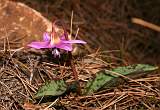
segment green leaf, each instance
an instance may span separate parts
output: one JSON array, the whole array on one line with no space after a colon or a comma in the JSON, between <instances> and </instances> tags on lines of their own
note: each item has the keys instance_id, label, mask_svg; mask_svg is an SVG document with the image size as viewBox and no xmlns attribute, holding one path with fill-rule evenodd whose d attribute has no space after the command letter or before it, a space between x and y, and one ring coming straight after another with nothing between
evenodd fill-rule
<instances>
[{"instance_id":1,"label":"green leaf","mask_svg":"<svg viewBox=\"0 0 160 110\"><path fill-rule=\"evenodd\" d=\"M89 83L87 83L85 88L83 92L85 94L91 94L101 89L102 87L103 89L106 88L116 86L123 83L124 81L124 79L120 77L115 75L115 73L113 76L113 72L118 73L124 75L126 75L131 78L136 78L144 75L148 72L153 71L159 68L154 66L143 64L136 64L138 65L133 65L129 66L121 67L116 68L109 71L110 70L102 70L98 72L97 71L95 78L92 79L87 82Z\"/></svg>"},{"instance_id":2,"label":"green leaf","mask_svg":"<svg viewBox=\"0 0 160 110\"><path fill-rule=\"evenodd\" d=\"M111 70L114 72L119 73L125 75L136 73L148 72L153 71L157 69L158 69L158 67L150 65L144 64L138 64L134 65L122 67L119 67Z\"/></svg>"},{"instance_id":3,"label":"green leaf","mask_svg":"<svg viewBox=\"0 0 160 110\"><path fill-rule=\"evenodd\" d=\"M61 95L66 92L67 88L67 87L66 83L62 80L53 80L49 82L48 82L38 90L37 95L36 93L35 98L38 98L48 96L57 96Z\"/></svg>"},{"instance_id":4,"label":"green leaf","mask_svg":"<svg viewBox=\"0 0 160 110\"><path fill-rule=\"evenodd\" d=\"M104 85L107 84L105 83L113 79L114 77L115 76L110 76L112 75L106 73L105 70L102 70L97 73L96 74L95 78L92 79L88 81L88 84L87 82L86 86L84 90L84 94L90 94L98 90Z\"/></svg>"}]
</instances>

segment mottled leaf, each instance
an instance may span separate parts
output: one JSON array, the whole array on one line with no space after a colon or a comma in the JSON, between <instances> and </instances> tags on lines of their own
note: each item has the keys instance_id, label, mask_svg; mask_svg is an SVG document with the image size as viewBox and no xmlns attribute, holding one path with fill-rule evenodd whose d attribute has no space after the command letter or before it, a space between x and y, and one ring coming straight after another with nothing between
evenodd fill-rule
<instances>
[{"instance_id":1,"label":"mottled leaf","mask_svg":"<svg viewBox=\"0 0 160 110\"><path fill-rule=\"evenodd\" d=\"M96 74L95 78L92 79L88 81L88 82L84 90L84 94L90 94L98 90L109 81L113 79L114 77L115 76L110 76L112 75L106 73L105 70L102 70L97 73Z\"/></svg>"},{"instance_id":2,"label":"mottled leaf","mask_svg":"<svg viewBox=\"0 0 160 110\"><path fill-rule=\"evenodd\" d=\"M144 64L136 64L138 65L133 65L129 66L121 67L116 68L109 71L110 70L102 70L95 74L97 75L92 79L88 81L84 90L84 94L91 94L101 89L102 88L117 86L118 84L122 84L124 81L124 79L120 77L115 75L114 73L114 76L112 72L115 72L123 75L127 75L128 77L135 78L139 77L147 73L148 72L158 69L158 67Z\"/></svg>"},{"instance_id":3,"label":"mottled leaf","mask_svg":"<svg viewBox=\"0 0 160 110\"><path fill-rule=\"evenodd\" d=\"M113 71L117 73L120 73L124 75L127 75L133 73L131 74L136 73L148 72L153 71L157 69L158 69L158 67L150 65L144 64L137 64L135 65L128 66L124 67L126 66L122 67L119 67L112 70Z\"/></svg>"},{"instance_id":4,"label":"mottled leaf","mask_svg":"<svg viewBox=\"0 0 160 110\"><path fill-rule=\"evenodd\" d=\"M66 92L67 88L67 87L66 83L62 80L53 80L49 82L48 82L38 90L37 95L36 93L35 98L38 98L48 96L57 96L61 95Z\"/></svg>"}]
</instances>

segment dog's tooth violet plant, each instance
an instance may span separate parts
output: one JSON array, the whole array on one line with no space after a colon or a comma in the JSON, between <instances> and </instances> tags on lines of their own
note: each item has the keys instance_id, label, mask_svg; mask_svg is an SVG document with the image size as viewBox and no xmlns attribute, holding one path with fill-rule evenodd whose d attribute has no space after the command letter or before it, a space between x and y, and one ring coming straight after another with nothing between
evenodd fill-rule
<instances>
[{"instance_id":1,"label":"dog's tooth violet plant","mask_svg":"<svg viewBox=\"0 0 160 110\"><path fill-rule=\"evenodd\" d=\"M66 32L64 30L64 33L60 35L58 35L56 30L55 27L54 23L53 22L52 32L50 33L45 32L43 35L43 41L36 41L29 44L27 45L30 47L37 49L42 49L46 48L44 49L50 48L52 49L52 53L54 56L55 57L60 57L60 53L59 49L65 50L66 52L71 51L73 50L72 45L73 44L86 44L86 42L81 40L75 40L67 39L65 36L67 35L68 36Z\"/></svg>"},{"instance_id":2,"label":"dog's tooth violet plant","mask_svg":"<svg viewBox=\"0 0 160 110\"><path fill-rule=\"evenodd\" d=\"M55 21L52 26L52 31L50 32L45 32L43 35L43 40L41 41L36 41L32 42L27 46L37 49L52 49L52 53L55 59L56 58L60 58L60 55L63 53L60 53L60 50L64 50L69 56L69 64L73 72L72 75L73 75L77 85L77 90L78 94L81 94L81 88L79 83L78 74L76 70L75 66L72 60L73 60L72 57L72 53L71 53L73 49L72 44L86 44L86 42L82 40L72 40L71 37L72 34L70 32L69 36L65 29L63 25L63 29L60 29L55 26Z\"/></svg>"}]
</instances>

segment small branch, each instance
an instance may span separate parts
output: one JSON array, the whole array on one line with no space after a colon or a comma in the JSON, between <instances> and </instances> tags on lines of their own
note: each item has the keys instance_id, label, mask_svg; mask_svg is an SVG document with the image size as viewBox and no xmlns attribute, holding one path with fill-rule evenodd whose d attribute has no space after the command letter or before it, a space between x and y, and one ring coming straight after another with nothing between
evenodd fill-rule
<instances>
[{"instance_id":1,"label":"small branch","mask_svg":"<svg viewBox=\"0 0 160 110\"><path fill-rule=\"evenodd\" d=\"M131 19L132 23L138 24L151 29L156 31L160 32L160 26L156 25L151 23L138 18L133 18Z\"/></svg>"}]
</instances>

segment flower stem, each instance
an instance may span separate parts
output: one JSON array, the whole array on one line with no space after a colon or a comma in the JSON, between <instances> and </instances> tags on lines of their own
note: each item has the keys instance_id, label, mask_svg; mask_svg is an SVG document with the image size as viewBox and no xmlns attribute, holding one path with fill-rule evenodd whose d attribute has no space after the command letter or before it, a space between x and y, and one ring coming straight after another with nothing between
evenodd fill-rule
<instances>
[{"instance_id":1,"label":"flower stem","mask_svg":"<svg viewBox=\"0 0 160 110\"><path fill-rule=\"evenodd\" d=\"M73 61L73 57L71 52L68 52L69 58L69 64L71 68L73 73L72 74L74 78L77 85L76 84L77 88L77 92L80 96L81 94L81 89L79 81L78 74L76 70L76 68ZM66 27L64 22L62 21L59 22L63 25L62 26L64 31L65 40L70 40L65 27ZM59 21L57 21L53 23L52 31L54 32L55 31L54 28L55 23Z\"/></svg>"},{"instance_id":2,"label":"flower stem","mask_svg":"<svg viewBox=\"0 0 160 110\"><path fill-rule=\"evenodd\" d=\"M74 78L77 85L76 84L77 88L77 92L80 96L81 94L81 87L79 81L78 74L76 70L76 68L73 62L72 54L73 53L69 52L69 58L70 58L69 62L73 73L72 74Z\"/></svg>"}]
</instances>

